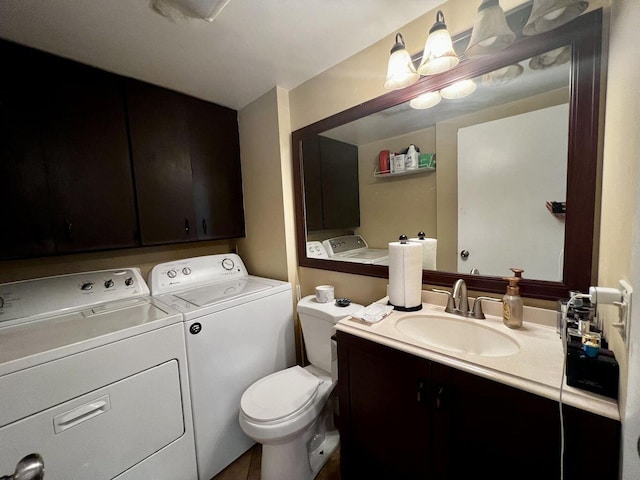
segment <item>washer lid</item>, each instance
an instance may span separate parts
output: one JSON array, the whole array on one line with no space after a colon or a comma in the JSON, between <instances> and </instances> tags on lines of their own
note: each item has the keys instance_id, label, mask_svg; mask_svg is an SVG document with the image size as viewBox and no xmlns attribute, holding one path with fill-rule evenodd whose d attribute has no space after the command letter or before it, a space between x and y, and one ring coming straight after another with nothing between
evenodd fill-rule
<instances>
[{"instance_id":1,"label":"washer lid","mask_svg":"<svg viewBox=\"0 0 640 480\"><path fill-rule=\"evenodd\" d=\"M314 400L321 382L319 378L299 366L295 366L267 376L259 380L246 390L241 399L241 409L246 416L257 422L266 422L278 420L291 415L305 408Z\"/></svg>"}]
</instances>

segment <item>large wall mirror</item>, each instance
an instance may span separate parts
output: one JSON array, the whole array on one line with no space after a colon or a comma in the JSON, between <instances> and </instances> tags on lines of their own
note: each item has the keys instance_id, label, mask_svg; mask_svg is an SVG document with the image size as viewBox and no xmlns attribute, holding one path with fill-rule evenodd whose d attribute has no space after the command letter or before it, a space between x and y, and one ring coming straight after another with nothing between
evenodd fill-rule
<instances>
[{"instance_id":1,"label":"large wall mirror","mask_svg":"<svg viewBox=\"0 0 640 480\"><path fill-rule=\"evenodd\" d=\"M384 95L293 132L298 252L300 266L388 278L386 247L401 234L415 238L421 230L429 240L424 250L423 283L448 286L463 277L471 289L502 293L510 267L523 268L522 295L549 300L567 296L569 290L587 290L594 274L599 137L600 58L602 13L599 9L545 34L519 38L507 49L479 59L464 59L451 71L422 79L414 85ZM525 6L508 13L510 24L522 24L530 6ZM393 157L413 147L419 152L413 165ZM463 79L473 92L464 97L452 92ZM470 31L457 37L455 50L464 51ZM426 108L430 92L439 92L443 98L436 105ZM389 151L391 172L379 163Z\"/></svg>"}]
</instances>

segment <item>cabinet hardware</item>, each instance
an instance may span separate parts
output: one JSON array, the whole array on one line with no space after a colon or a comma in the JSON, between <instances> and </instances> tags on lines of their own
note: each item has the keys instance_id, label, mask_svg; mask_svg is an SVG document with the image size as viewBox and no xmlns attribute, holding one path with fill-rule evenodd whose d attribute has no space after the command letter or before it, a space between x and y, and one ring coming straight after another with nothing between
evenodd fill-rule
<instances>
[{"instance_id":1,"label":"cabinet hardware","mask_svg":"<svg viewBox=\"0 0 640 480\"><path fill-rule=\"evenodd\" d=\"M205 218L203 218L202 221L202 225L203 233L206 234L207 232L207 223Z\"/></svg>"},{"instance_id":2,"label":"cabinet hardware","mask_svg":"<svg viewBox=\"0 0 640 480\"><path fill-rule=\"evenodd\" d=\"M188 236L190 230L189 219L188 217L185 217L185 232Z\"/></svg>"},{"instance_id":3,"label":"cabinet hardware","mask_svg":"<svg viewBox=\"0 0 640 480\"><path fill-rule=\"evenodd\" d=\"M445 406L445 402L447 393L445 385L439 385L437 388L436 396L435 401L435 409L438 410L442 410Z\"/></svg>"},{"instance_id":4,"label":"cabinet hardware","mask_svg":"<svg viewBox=\"0 0 640 480\"><path fill-rule=\"evenodd\" d=\"M73 225L71 221L69 219L65 219L65 235L67 239L67 240L71 241L72 239L72 229Z\"/></svg>"},{"instance_id":5,"label":"cabinet hardware","mask_svg":"<svg viewBox=\"0 0 640 480\"><path fill-rule=\"evenodd\" d=\"M418 379L417 390L417 403L423 405L427 403L428 397L428 386L426 381L422 379L420 379L419 381Z\"/></svg>"}]
</instances>

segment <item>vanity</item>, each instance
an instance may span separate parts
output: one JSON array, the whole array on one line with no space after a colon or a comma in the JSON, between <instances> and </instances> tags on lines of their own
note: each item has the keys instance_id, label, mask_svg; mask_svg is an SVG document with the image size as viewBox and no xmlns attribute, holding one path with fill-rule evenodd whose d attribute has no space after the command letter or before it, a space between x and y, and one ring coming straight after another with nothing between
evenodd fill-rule
<instances>
[{"instance_id":1,"label":"vanity","mask_svg":"<svg viewBox=\"0 0 640 480\"><path fill-rule=\"evenodd\" d=\"M620 425L617 401L564 385L562 391L562 422L559 409L560 383L564 377L562 344L554 327L527 321L532 315L545 316L543 310L525 307L525 323L520 330L510 330L503 325L497 309L480 321L446 314L441 304L424 303L420 312L393 312L378 323L368 324L358 319L348 318L337 323L339 383L339 426L341 437L341 461L343 478L454 479L482 478L501 479L560 479L561 440L564 436L564 479L618 479ZM433 292L423 292L423 300L433 301Z\"/></svg>"}]
</instances>

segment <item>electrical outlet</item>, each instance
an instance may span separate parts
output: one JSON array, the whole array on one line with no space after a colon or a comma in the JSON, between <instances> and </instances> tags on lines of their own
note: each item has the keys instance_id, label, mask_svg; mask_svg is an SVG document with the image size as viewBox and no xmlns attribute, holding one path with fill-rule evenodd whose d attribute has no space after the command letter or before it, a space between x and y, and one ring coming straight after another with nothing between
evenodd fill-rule
<instances>
[{"instance_id":1,"label":"electrical outlet","mask_svg":"<svg viewBox=\"0 0 640 480\"><path fill-rule=\"evenodd\" d=\"M629 334L631 314L632 298L633 289L629 283L624 280L619 280L620 290L622 294L621 319L622 327L622 331L623 337L627 346L629 346Z\"/></svg>"}]
</instances>

